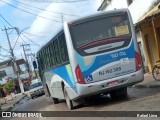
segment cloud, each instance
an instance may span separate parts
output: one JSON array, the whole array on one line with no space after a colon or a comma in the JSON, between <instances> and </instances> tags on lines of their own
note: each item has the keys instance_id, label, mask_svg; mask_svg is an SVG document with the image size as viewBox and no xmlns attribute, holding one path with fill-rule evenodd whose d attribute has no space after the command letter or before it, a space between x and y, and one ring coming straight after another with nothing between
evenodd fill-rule
<instances>
[{"instance_id":1,"label":"cloud","mask_svg":"<svg viewBox=\"0 0 160 120\"><path fill-rule=\"evenodd\" d=\"M29 29L25 30L26 33L23 33L19 39L15 49L14 50L15 55L17 58L21 58L20 50L21 51L22 51L22 47L20 47L20 44L24 43L24 41L28 44L32 44L31 47L33 53L36 53L40 47L41 46L41 47L46 43L59 31L63 24L61 23L62 21L62 15L60 14L54 13L56 12L60 13L64 13L63 15L63 19L64 21L68 20L67 21L78 18L82 16L83 16L94 13L96 12L98 7L99 7L100 2L99 1L101 0L90 0L86 1L73 3L51 3L53 4L47 3L28 2L23 1L23 3L27 4L41 8L46 9L45 11L35 9L36 11L33 10L28 7L26 8L24 5L20 4L19 3L17 7L33 13L38 15L39 16L34 16L24 12L17 9L14 9L13 13L12 11L12 18L14 18L15 24L13 24L22 29L26 27L30 27ZM15 43L16 39L16 38L11 42ZM35 45L34 43L39 44L40 46ZM46 12L48 11L55 11L53 12ZM27 33L31 33L32 34L25 34ZM68 14L73 14L71 15L66 15ZM76 15L77 16L72 16L72 15ZM33 42L29 41L32 40ZM26 35L27 37L27 38L25 37ZM37 17L40 16L42 17ZM41 18L44 17L46 18ZM55 22L58 21L60 22ZM7 44L6 42L5 45Z\"/></svg>"},{"instance_id":2,"label":"cloud","mask_svg":"<svg viewBox=\"0 0 160 120\"><path fill-rule=\"evenodd\" d=\"M17 5L16 7L19 9L14 9L12 13L13 17L13 18L17 18L15 24L19 26L17 27L21 27L24 26L24 22L26 26L24 27L26 27L30 26L35 19L36 19L36 15L40 13L41 12L43 11L40 9L44 9L51 3L41 3L37 2L25 1L20 1L17 3L18 2L14 2L18 4Z\"/></svg>"},{"instance_id":3,"label":"cloud","mask_svg":"<svg viewBox=\"0 0 160 120\"><path fill-rule=\"evenodd\" d=\"M61 27L62 29L62 15L60 14L54 13L52 16L46 12L47 11L53 11L61 13L65 13L63 15L64 20L71 20L77 18L78 18L85 15L90 14L94 11L93 10L91 7L92 5L89 0L84 2L68 4L56 4L54 3L48 6L45 11L42 12L37 15L42 16L46 18L50 19L52 20L49 20L39 17L38 16L32 24L30 28L29 32L33 34L44 35L48 37L35 39L33 40L38 43L42 46L47 42L58 32ZM71 16L74 15L76 16Z\"/></svg>"},{"instance_id":4,"label":"cloud","mask_svg":"<svg viewBox=\"0 0 160 120\"><path fill-rule=\"evenodd\" d=\"M2 0L5 2L0 1L0 7L8 5L7 4L3 2L11 3L13 1L7 0Z\"/></svg>"}]
</instances>

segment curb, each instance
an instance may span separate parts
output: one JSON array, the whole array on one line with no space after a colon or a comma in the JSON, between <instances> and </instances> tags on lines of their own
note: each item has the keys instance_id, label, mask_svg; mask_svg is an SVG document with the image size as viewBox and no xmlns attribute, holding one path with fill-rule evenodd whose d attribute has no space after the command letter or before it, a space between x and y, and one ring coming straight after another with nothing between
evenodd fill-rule
<instances>
[{"instance_id":1,"label":"curb","mask_svg":"<svg viewBox=\"0 0 160 120\"><path fill-rule=\"evenodd\" d=\"M156 85L149 85L145 84L147 85L141 84L139 85L135 85L135 88L140 88L138 89L143 88L160 88L160 85L154 84Z\"/></svg>"},{"instance_id":2,"label":"curb","mask_svg":"<svg viewBox=\"0 0 160 120\"><path fill-rule=\"evenodd\" d=\"M28 95L26 93L23 97L16 101L13 105L8 108L4 110L2 108L2 112L5 111L10 111L17 105L15 104L20 104L18 103Z\"/></svg>"}]
</instances>

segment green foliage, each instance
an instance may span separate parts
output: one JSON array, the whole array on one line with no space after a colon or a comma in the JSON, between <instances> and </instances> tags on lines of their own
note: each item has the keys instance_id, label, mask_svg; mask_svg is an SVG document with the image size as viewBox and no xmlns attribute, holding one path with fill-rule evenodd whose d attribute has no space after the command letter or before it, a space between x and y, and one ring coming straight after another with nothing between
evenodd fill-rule
<instances>
[{"instance_id":1,"label":"green foliage","mask_svg":"<svg viewBox=\"0 0 160 120\"><path fill-rule=\"evenodd\" d=\"M4 91L8 94L10 94L13 90L15 88L14 81L13 80L9 80L3 87Z\"/></svg>"}]
</instances>

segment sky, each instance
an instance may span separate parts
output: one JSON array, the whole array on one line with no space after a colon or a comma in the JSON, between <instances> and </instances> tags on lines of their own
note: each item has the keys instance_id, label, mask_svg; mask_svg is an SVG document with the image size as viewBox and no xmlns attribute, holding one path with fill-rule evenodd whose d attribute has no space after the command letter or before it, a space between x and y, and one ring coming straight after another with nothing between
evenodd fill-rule
<instances>
[{"instance_id":1,"label":"sky","mask_svg":"<svg viewBox=\"0 0 160 120\"><path fill-rule=\"evenodd\" d=\"M31 52L29 50L27 54L32 53L30 52L35 53L46 43L57 33L62 26L62 21L68 21L79 18L80 17L96 13L98 8L102 2L104 0L0 0L0 29L1 27L0 34L0 47L1 45L0 54L0 62L1 62L10 58L9 47L5 31L4 30L5 26L8 30L7 30L11 44L12 48L14 48L13 50L17 60L18 59L24 58L23 49L21 45L24 44L30 44ZM19 37L18 36L17 32L15 29L8 29L10 28L16 28L14 27L18 28L20 33L21 33Z\"/></svg>"}]
</instances>

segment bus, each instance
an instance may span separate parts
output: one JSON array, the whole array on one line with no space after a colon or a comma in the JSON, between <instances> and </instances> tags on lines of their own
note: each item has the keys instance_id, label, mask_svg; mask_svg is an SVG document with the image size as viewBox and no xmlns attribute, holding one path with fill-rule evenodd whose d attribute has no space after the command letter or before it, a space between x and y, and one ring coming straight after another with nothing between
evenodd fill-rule
<instances>
[{"instance_id":1,"label":"bus","mask_svg":"<svg viewBox=\"0 0 160 120\"><path fill-rule=\"evenodd\" d=\"M59 99L65 99L68 107L71 110L86 98L95 95L103 95L110 94L111 98L119 97L123 97L127 96L127 87L143 81L144 77L143 72L140 53L137 42L133 23L128 9L120 9L106 12L102 12L75 20L68 22L64 22L63 29L56 34L48 43L39 50L37 54L37 58L39 66L39 70L40 76L46 89L45 88L46 95L52 97L55 104L59 102Z\"/></svg>"}]
</instances>

